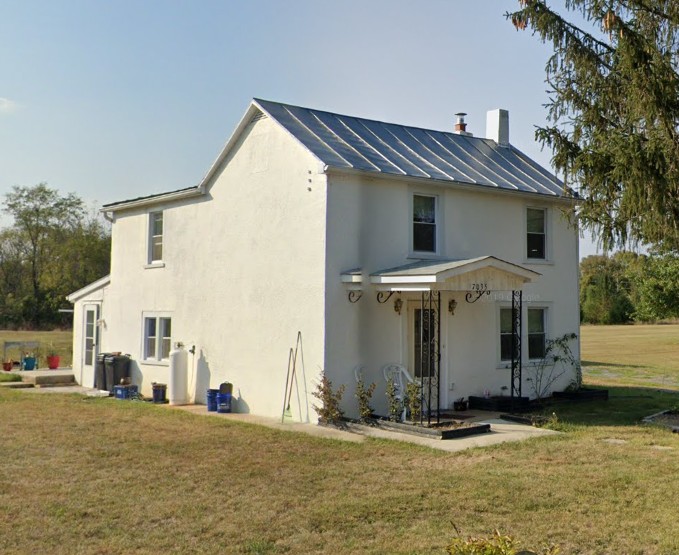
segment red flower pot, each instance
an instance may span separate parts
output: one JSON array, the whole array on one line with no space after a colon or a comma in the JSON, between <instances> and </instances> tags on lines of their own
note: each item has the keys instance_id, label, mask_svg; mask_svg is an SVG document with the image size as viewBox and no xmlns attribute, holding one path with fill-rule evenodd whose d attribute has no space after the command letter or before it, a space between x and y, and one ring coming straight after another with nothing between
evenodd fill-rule
<instances>
[{"instance_id":1,"label":"red flower pot","mask_svg":"<svg viewBox=\"0 0 679 555\"><path fill-rule=\"evenodd\" d=\"M48 368L51 369L56 369L59 367L60 359L59 355L48 355L47 358Z\"/></svg>"},{"instance_id":2,"label":"red flower pot","mask_svg":"<svg viewBox=\"0 0 679 555\"><path fill-rule=\"evenodd\" d=\"M11 371L13 368L13 362L11 361L6 361L8 362L3 362L2 367L3 365L3 370L7 371Z\"/></svg>"}]
</instances>

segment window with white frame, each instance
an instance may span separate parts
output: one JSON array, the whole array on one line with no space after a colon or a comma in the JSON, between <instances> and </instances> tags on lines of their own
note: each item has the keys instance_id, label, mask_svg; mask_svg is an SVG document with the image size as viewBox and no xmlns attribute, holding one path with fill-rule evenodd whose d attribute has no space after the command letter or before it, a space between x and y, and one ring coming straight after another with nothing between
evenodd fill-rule
<instances>
[{"instance_id":1,"label":"window with white frame","mask_svg":"<svg viewBox=\"0 0 679 555\"><path fill-rule=\"evenodd\" d=\"M512 358L512 345L513 341L512 324L512 308L500 308L500 361L510 361Z\"/></svg>"},{"instance_id":2,"label":"window with white frame","mask_svg":"<svg viewBox=\"0 0 679 555\"><path fill-rule=\"evenodd\" d=\"M437 253L437 197L430 195L414 194L412 205L413 210L412 219L412 250L418 252Z\"/></svg>"},{"instance_id":3,"label":"window with white frame","mask_svg":"<svg viewBox=\"0 0 679 555\"><path fill-rule=\"evenodd\" d=\"M545 356L546 342L546 308L528 308L527 313L528 359L540 359Z\"/></svg>"},{"instance_id":4,"label":"window with white frame","mask_svg":"<svg viewBox=\"0 0 679 555\"><path fill-rule=\"evenodd\" d=\"M143 358L146 360L154 360L159 361L168 360L171 348L171 318L166 316L150 315L144 315L144 331Z\"/></svg>"},{"instance_id":5,"label":"window with white frame","mask_svg":"<svg viewBox=\"0 0 679 555\"><path fill-rule=\"evenodd\" d=\"M538 208L527 208L527 233L526 242L527 248L526 255L528 259L537 259L546 260L546 210Z\"/></svg>"},{"instance_id":6,"label":"window with white frame","mask_svg":"<svg viewBox=\"0 0 679 555\"><path fill-rule=\"evenodd\" d=\"M153 212L149 214L149 226L148 249L148 262L150 263L162 261L163 251L163 211Z\"/></svg>"}]
</instances>

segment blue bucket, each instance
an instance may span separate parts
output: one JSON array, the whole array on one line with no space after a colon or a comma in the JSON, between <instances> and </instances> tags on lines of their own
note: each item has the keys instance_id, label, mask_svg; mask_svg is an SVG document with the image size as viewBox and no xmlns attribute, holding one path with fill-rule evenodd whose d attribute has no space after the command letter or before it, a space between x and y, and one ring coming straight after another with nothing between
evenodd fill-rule
<instances>
[{"instance_id":1,"label":"blue bucket","mask_svg":"<svg viewBox=\"0 0 679 555\"><path fill-rule=\"evenodd\" d=\"M217 396L220 390L217 389L208 389L206 399L207 397L207 411L212 412L216 412L218 408L217 400Z\"/></svg>"},{"instance_id":2,"label":"blue bucket","mask_svg":"<svg viewBox=\"0 0 679 555\"><path fill-rule=\"evenodd\" d=\"M217 402L217 413L230 413L231 411L232 397L232 393L218 393L216 398Z\"/></svg>"}]
</instances>

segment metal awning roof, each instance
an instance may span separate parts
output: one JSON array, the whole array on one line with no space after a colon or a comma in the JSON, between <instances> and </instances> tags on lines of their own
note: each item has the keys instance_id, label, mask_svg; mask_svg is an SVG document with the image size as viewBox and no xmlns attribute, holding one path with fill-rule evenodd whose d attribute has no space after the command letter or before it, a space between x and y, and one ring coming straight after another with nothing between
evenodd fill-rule
<instances>
[{"instance_id":1,"label":"metal awning roof","mask_svg":"<svg viewBox=\"0 0 679 555\"><path fill-rule=\"evenodd\" d=\"M255 99L254 104L276 121L326 165L331 168L350 169L371 173L446 181L565 198L571 196L564 193L564 183L513 146L500 146L493 140L376 121L268 101Z\"/></svg>"},{"instance_id":2,"label":"metal awning roof","mask_svg":"<svg viewBox=\"0 0 679 555\"><path fill-rule=\"evenodd\" d=\"M370 275L370 283L380 290L405 291L437 290L458 291L501 291L521 289L524 284L532 282L542 274L516 264L508 262L493 256L485 256L469 259L440 261L421 261L375 272ZM346 284L363 284L357 278L356 269L342 274L342 281Z\"/></svg>"}]
</instances>

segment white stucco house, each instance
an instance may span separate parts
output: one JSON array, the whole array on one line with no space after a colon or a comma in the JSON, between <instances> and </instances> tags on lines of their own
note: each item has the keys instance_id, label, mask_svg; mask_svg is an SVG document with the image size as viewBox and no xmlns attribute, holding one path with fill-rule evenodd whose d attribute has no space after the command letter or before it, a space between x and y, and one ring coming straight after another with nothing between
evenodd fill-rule
<instances>
[{"instance_id":1,"label":"white stucco house","mask_svg":"<svg viewBox=\"0 0 679 555\"><path fill-rule=\"evenodd\" d=\"M578 282L578 233L561 214L575 202L561 181L511 145L507 111L489 111L486 138L470 136L461 117L452 131L444 132L391 124L254 99L221 153L198 186L106 205L101 209L112 222L111 274L69 296L74 305L74 372L80 384L92 386L96 352L122 351L132 356L132 380L147 395L153 382L167 382L170 347L179 341L193 350L188 357L188 386L193 400L204 403L206 389L225 381L234 383L234 410L279 417L284 403L289 350L302 332L304 367L299 366L291 405L296 419L315 421L313 391L323 369L335 386L347 384L343 402L347 414L356 415L354 368L361 367L365 380L378 383L372 404L378 413L387 413L383 366L400 363L425 387L430 412L448 409L456 398L487 394L532 396L529 376L548 339L579 331ZM563 390L576 376L570 367L550 388ZM570 347L579 356L578 339Z\"/></svg>"}]
</instances>

